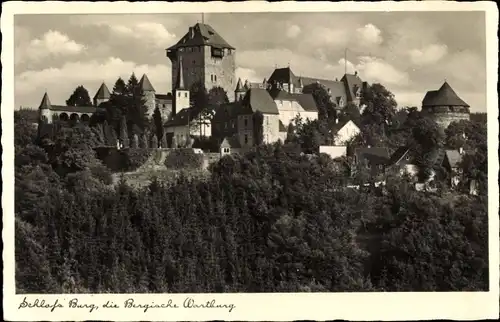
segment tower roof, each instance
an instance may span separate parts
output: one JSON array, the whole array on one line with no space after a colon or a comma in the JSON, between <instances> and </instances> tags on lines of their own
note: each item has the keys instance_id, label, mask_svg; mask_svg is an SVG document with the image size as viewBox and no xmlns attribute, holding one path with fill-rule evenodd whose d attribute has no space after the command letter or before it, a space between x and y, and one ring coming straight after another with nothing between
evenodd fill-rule
<instances>
[{"instance_id":1,"label":"tower roof","mask_svg":"<svg viewBox=\"0 0 500 322\"><path fill-rule=\"evenodd\" d=\"M50 109L51 107L51 103L48 95L46 91L45 93L40 104L39 109Z\"/></svg>"},{"instance_id":2,"label":"tower roof","mask_svg":"<svg viewBox=\"0 0 500 322\"><path fill-rule=\"evenodd\" d=\"M198 23L191 27L190 27L188 32L173 46L169 47L168 50L176 49L182 47L198 46L209 45L215 47L223 48L236 49L228 44L210 25L202 23Z\"/></svg>"},{"instance_id":3,"label":"tower roof","mask_svg":"<svg viewBox=\"0 0 500 322\"><path fill-rule=\"evenodd\" d=\"M423 99L422 106L460 106L469 107L469 105L462 100L455 92L447 82L445 81L439 90L428 91Z\"/></svg>"},{"instance_id":4,"label":"tower roof","mask_svg":"<svg viewBox=\"0 0 500 322\"><path fill-rule=\"evenodd\" d=\"M155 92L155 90L153 87L146 74L144 74L140 80L139 84L140 84L141 89L144 91L151 91Z\"/></svg>"},{"instance_id":5,"label":"tower roof","mask_svg":"<svg viewBox=\"0 0 500 322\"><path fill-rule=\"evenodd\" d=\"M104 82L103 82L96 93L94 97L94 99L109 99L110 97L110 92L108 88Z\"/></svg>"},{"instance_id":6,"label":"tower roof","mask_svg":"<svg viewBox=\"0 0 500 322\"><path fill-rule=\"evenodd\" d=\"M183 72L182 57L180 57L179 60L178 74L177 81L175 85L175 89L185 89L185 84L183 74Z\"/></svg>"},{"instance_id":7,"label":"tower roof","mask_svg":"<svg viewBox=\"0 0 500 322\"><path fill-rule=\"evenodd\" d=\"M243 85L240 77L237 82L237 83L236 87L235 92L240 92L244 91Z\"/></svg>"}]
</instances>

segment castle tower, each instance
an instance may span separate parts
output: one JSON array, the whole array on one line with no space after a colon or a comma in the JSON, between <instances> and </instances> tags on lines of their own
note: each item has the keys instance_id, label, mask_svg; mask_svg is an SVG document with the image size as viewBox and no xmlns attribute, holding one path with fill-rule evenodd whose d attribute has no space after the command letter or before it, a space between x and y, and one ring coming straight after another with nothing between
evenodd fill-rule
<instances>
[{"instance_id":1,"label":"castle tower","mask_svg":"<svg viewBox=\"0 0 500 322\"><path fill-rule=\"evenodd\" d=\"M422 111L430 116L440 127L443 131L448 127L450 123L457 121L470 119L470 112L469 110L470 106L460 98L446 81L445 81L439 90L429 91L426 94L422 102Z\"/></svg>"},{"instance_id":2,"label":"castle tower","mask_svg":"<svg viewBox=\"0 0 500 322\"><path fill-rule=\"evenodd\" d=\"M39 122L48 123L52 123L52 115L51 106L52 106L48 95L46 91L39 106Z\"/></svg>"},{"instance_id":3,"label":"castle tower","mask_svg":"<svg viewBox=\"0 0 500 322\"><path fill-rule=\"evenodd\" d=\"M183 68L185 87L189 90L196 83L201 82L208 91L214 87L220 86L226 91L230 101L234 100L233 93L236 84L235 73L235 48L228 44L209 24L198 23L189 28L188 32L173 46L167 49L166 55L170 60L172 64L172 84L177 84L179 60L183 57Z\"/></svg>"},{"instance_id":4,"label":"castle tower","mask_svg":"<svg viewBox=\"0 0 500 322\"><path fill-rule=\"evenodd\" d=\"M245 95L246 91L242 83L241 78L239 78L237 82L236 88L234 93L235 101L239 101L242 100Z\"/></svg>"},{"instance_id":5,"label":"castle tower","mask_svg":"<svg viewBox=\"0 0 500 322\"><path fill-rule=\"evenodd\" d=\"M181 55L178 61L179 65L177 69L176 81L173 92L174 96L174 102L172 112L172 116L184 109L190 107L190 92L185 85L185 80L183 70L184 70L183 65L183 60Z\"/></svg>"},{"instance_id":6,"label":"castle tower","mask_svg":"<svg viewBox=\"0 0 500 322\"><path fill-rule=\"evenodd\" d=\"M101 103L108 101L109 101L110 97L110 92L108 88L104 82L103 82L96 93L93 99L94 106L98 107Z\"/></svg>"},{"instance_id":7,"label":"castle tower","mask_svg":"<svg viewBox=\"0 0 500 322\"><path fill-rule=\"evenodd\" d=\"M147 108L147 113L148 117L152 117L153 114L156 106L155 95L155 90L153 87L146 74L144 74L140 80L139 85L142 91L146 102L145 104Z\"/></svg>"}]
</instances>

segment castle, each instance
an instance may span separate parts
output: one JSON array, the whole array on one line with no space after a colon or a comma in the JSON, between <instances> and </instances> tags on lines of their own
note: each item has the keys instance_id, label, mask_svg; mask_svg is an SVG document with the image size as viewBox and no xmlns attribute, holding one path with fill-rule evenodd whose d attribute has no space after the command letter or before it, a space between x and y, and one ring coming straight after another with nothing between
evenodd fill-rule
<instances>
[{"instance_id":1,"label":"castle","mask_svg":"<svg viewBox=\"0 0 500 322\"><path fill-rule=\"evenodd\" d=\"M285 68L275 68L268 79L255 83L236 79L235 70L236 49L225 41L212 27L204 23L195 23L177 43L166 49L166 55L172 64L172 92L167 94L157 94L147 75L143 75L139 82L146 102L148 116L152 117L155 108L158 107L165 121L165 131L169 145L176 146L181 145L191 136L214 137L219 143L239 147L250 147L256 142L254 126L252 116L257 110L263 115L262 132L263 142L269 143L285 139L288 127L294 118L299 115L305 119L314 120L318 118L318 110L312 95L303 93L304 88L313 84L320 84L325 87L336 108L340 110L351 104L359 108L363 92L368 86L367 82L362 81L357 72L353 74L346 74L340 79L329 80L296 75L289 66ZM469 106L459 98L446 82L439 90L427 92L422 104L422 110L430 113L441 127L447 127L453 120L468 119ZM88 107L52 105L46 92L39 107L40 118L49 122L57 118L64 120L87 120L93 114L102 109L110 97L109 88L103 83L94 96L93 105ZM230 103L206 108L212 112L212 116L202 115L191 106L190 89L195 83L202 83L208 91L214 87L222 87L226 92Z\"/></svg>"}]
</instances>

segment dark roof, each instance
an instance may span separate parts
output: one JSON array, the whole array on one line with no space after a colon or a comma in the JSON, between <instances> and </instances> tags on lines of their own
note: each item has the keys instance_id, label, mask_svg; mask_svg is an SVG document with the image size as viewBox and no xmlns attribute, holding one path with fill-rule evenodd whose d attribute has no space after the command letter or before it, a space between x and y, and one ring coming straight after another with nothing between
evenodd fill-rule
<instances>
[{"instance_id":1,"label":"dark roof","mask_svg":"<svg viewBox=\"0 0 500 322\"><path fill-rule=\"evenodd\" d=\"M295 101L299 103L306 111L310 111L314 112L318 110L316 103L312 94L306 94L290 93L286 91L282 90L278 90L274 89L269 92L271 96L274 100Z\"/></svg>"},{"instance_id":2,"label":"dark roof","mask_svg":"<svg viewBox=\"0 0 500 322\"><path fill-rule=\"evenodd\" d=\"M50 109L54 111L58 111L72 113L94 113L99 110L97 107L91 106L70 106L56 105L52 105Z\"/></svg>"},{"instance_id":3,"label":"dark roof","mask_svg":"<svg viewBox=\"0 0 500 322\"><path fill-rule=\"evenodd\" d=\"M178 70L177 81L176 79L175 89L185 89L185 85L183 73L182 56L181 56L178 61L179 63Z\"/></svg>"},{"instance_id":4,"label":"dark roof","mask_svg":"<svg viewBox=\"0 0 500 322\"><path fill-rule=\"evenodd\" d=\"M346 89L345 89L347 96L348 101L352 101L355 97L355 89L362 89L363 87L363 81L359 78L357 74L345 74L341 80L343 82Z\"/></svg>"},{"instance_id":5,"label":"dark roof","mask_svg":"<svg viewBox=\"0 0 500 322\"><path fill-rule=\"evenodd\" d=\"M399 147L391 156L390 159L389 164L394 165L398 164L405 155L410 152L410 148L406 146L401 146L403 147Z\"/></svg>"},{"instance_id":6,"label":"dark roof","mask_svg":"<svg viewBox=\"0 0 500 322\"><path fill-rule=\"evenodd\" d=\"M40 104L39 109L50 109L51 107L51 103L47 93L46 91L45 93Z\"/></svg>"},{"instance_id":7,"label":"dark roof","mask_svg":"<svg viewBox=\"0 0 500 322\"><path fill-rule=\"evenodd\" d=\"M225 137L221 143L220 147L222 148L226 147L233 148L241 148L240 142L236 136L232 136L228 137Z\"/></svg>"},{"instance_id":8,"label":"dark roof","mask_svg":"<svg viewBox=\"0 0 500 322\"><path fill-rule=\"evenodd\" d=\"M96 93L94 97L94 100L99 99L109 99L110 97L110 92L108 88L104 82L103 82Z\"/></svg>"},{"instance_id":9,"label":"dark roof","mask_svg":"<svg viewBox=\"0 0 500 322\"><path fill-rule=\"evenodd\" d=\"M287 129L284 125L280 119L279 124L279 132L287 132Z\"/></svg>"},{"instance_id":10,"label":"dark roof","mask_svg":"<svg viewBox=\"0 0 500 322\"><path fill-rule=\"evenodd\" d=\"M144 74L141 79L139 83L142 90L145 91L153 91L154 93L155 89L153 87L146 74Z\"/></svg>"},{"instance_id":11,"label":"dark roof","mask_svg":"<svg viewBox=\"0 0 500 322\"><path fill-rule=\"evenodd\" d=\"M456 168L462 160L462 156L459 152L458 150L446 150L445 153L445 155L451 168Z\"/></svg>"},{"instance_id":12,"label":"dark roof","mask_svg":"<svg viewBox=\"0 0 500 322\"><path fill-rule=\"evenodd\" d=\"M180 111L170 120L165 123L165 126L187 126L189 121L191 123L192 121L198 117L200 113L199 110L198 110L191 108L185 108Z\"/></svg>"},{"instance_id":13,"label":"dark roof","mask_svg":"<svg viewBox=\"0 0 500 322\"><path fill-rule=\"evenodd\" d=\"M278 68L274 70L268 81L268 83L280 82L293 84L294 86L298 86L299 82L299 80L295 75L290 68L291 67L288 67L284 68Z\"/></svg>"},{"instance_id":14,"label":"dark roof","mask_svg":"<svg viewBox=\"0 0 500 322\"><path fill-rule=\"evenodd\" d=\"M198 23L191 27L190 27L188 32L173 46L169 47L168 50L176 49L181 47L198 46L208 45L216 47L223 48L236 49L230 45L210 26L206 24Z\"/></svg>"},{"instance_id":15,"label":"dark roof","mask_svg":"<svg viewBox=\"0 0 500 322\"><path fill-rule=\"evenodd\" d=\"M219 105L215 107L215 113L213 119L214 122L227 121L236 117L242 109L242 105L240 101L235 101L237 102L232 102L224 104Z\"/></svg>"},{"instance_id":16,"label":"dark roof","mask_svg":"<svg viewBox=\"0 0 500 322\"><path fill-rule=\"evenodd\" d=\"M322 79L306 77L302 77L304 87L313 84L318 83L324 86L327 90L331 90L330 91L329 93L331 97L335 99L336 103L338 103L337 97L338 98L343 98L344 102L347 102L347 97L344 83L341 81L326 80Z\"/></svg>"},{"instance_id":17,"label":"dark roof","mask_svg":"<svg viewBox=\"0 0 500 322\"><path fill-rule=\"evenodd\" d=\"M458 96L447 82L445 81L439 90L429 91L426 94L422 102L422 106L426 107L429 106L461 106L468 107L470 106L460 98Z\"/></svg>"},{"instance_id":18,"label":"dark roof","mask_svg":"<svg viewBox=\"0 0 500 322\"><path fill-rule=\"evenodd\" d=\"M246 107L250 107L253 112L259 111L264 114L279 114L278 108L277 108L276 104L266 89L254 88L250 88L247 92L243 100L243 105Z\"/></svg>"},{"instance_id":19,"label":"dark roof","mask_svg":"<svg viewBox=\"0 0 500 322\"><path fill-rule=\"evenodd\" d=\"M166 94L155 94L155 98L157 99L164 100L172 100L173 98L172 94L170 93Z\"/></svg>"},{"instance_id":20,"label":"dark roof","mask_svg":"<svg viewBox=\"0 0 500 322\"><path fill-rule=\"evenodd\" d=\"M243 87L243 85L241 79L242 78L238 78L237 84L236 87L235 92L240 92L245 91Z\"/></svg>"},{"instance_id":21,"label":"dark roof","mask_svg":"<svg viewBox=\"0 0 500 322\"><path fill-rule=\"evenodd\" d=\"M364 160L368 161L368 163L373 164L379 165L384 164L388 164L389 160L390 160L390 156L389 152L387 148L379 147L373 147L369 148L357 148L354 152L357 158L357 162Z\"/></svg>"}]
</instances>

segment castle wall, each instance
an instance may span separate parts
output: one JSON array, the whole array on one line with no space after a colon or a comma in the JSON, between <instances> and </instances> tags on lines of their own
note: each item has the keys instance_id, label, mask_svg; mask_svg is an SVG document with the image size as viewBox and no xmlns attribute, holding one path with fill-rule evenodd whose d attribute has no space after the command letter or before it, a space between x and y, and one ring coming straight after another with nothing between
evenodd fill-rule
<instances>
[{"instance_id":1,"label":"castle wall","mask_svg":"<svg viewBox=\"0 0 500 322\"><path fill-rule=\"evenodd\" d=\"M461 113L449 112L447 113L434 113L430 114L431 118L438 124L443 131L453 122L457 122L463 120L470 120L470 115L467 113Z\"/></svg>"},{"instance_id":2,"label":"castle wall","mask_svg":"<svg viewBox=\"0 0 500 322\"><path fill-rule=\"evenodd\" d=\"M251 114L247 114L249 115L239 115L237 120L238 136L240 144L243 147L250 147L254 145L253 130L253 119Z\"/></svg>"},{"instance_id":3,"label":"castle wall","mask_svg":"<svg viewBox=\"0 0 500 322\"><path fill-rule=\"evenodd\" d=\"M263 139L264 143L268 143L266 144L277 142L281 137L279 130L279 125L280 117L279 115L269 114L264 114L263 121Z\"/></svg>"},{"instance_id":4,"label":"castle wall","mask_svg":"<svg viewBox=\"0 0 500 322\"><path fill-rule=\"evenodd\" d=\"M224 56L221 58L212 57L211 48L210 46L204 46L204 64L205 62L204 78L205 86L208 91L212 88L218 86L222 87L227 93L229 101L234 101L234 91L236 86L237 80L235 76L235 50L232 50L230 54L228 49L224 49Z\"/></svg>"},{"instance_id":5,"label":"castle wall","mask_svg":"<svg viewBox=\"0 0 500 322\"><path fill-rule=\"evenodd\" d=\"M230 102L234 100L234 90L236 86L235 71L235 52L233 49L230 55L228 49L225 49L223 58L212 58L211 46L196 46L194 47L179 48L177 51L177 57L171 60L172 64L172 87L177 83L179 62L179 58L182 57L183 72L184 82L187 89L191 89L192 85L202 80L208 91L215 86L220 86L226 90Z\"/></svg>"}]
</instances>

